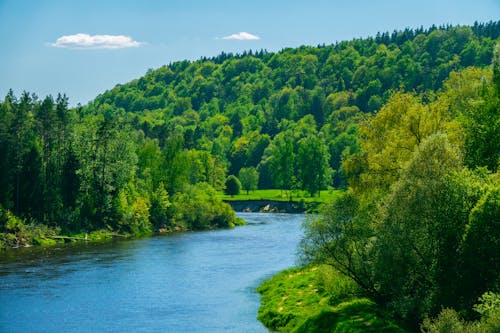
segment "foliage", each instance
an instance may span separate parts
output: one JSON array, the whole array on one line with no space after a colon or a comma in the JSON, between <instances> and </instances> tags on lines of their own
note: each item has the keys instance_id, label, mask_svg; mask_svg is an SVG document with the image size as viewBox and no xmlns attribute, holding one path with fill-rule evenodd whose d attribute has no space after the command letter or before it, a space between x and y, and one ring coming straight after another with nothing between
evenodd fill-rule
<instances>
[{"instance_id":1,"label":"foliage","mask_svg":"<svg viewBox=\"0 0 500 333\"><path fill-rule=\"evenodd\" d=\"M311 218L305 221L304 225L305 233L300 245L302 260L308 262L322 263L331 265L344 275L349 277L375 297L377 292L373 289L371 274L365 263L370 261L372 255L369 244L374 241L370 238L373 232L366 221L366 217L369 207L362 207L356 197L349 191L339 195L330 203L324 206L320 215L316 218Z\"/></svg>"},{"instance_id":2,"label":"foliage","mask_svg":"<svg viewBox=\"0 0 500 333\"><path fill-rule=\"evenodd\" d=\"M243 223L241 220L236 218L231 208L228 204L224 203L217 198L215 190L207 184L202 183L195 185L190 185L182 192L177 193L173 199L172 214L172 218L170 222L170 226L179 230L194 230L220 228L229 228Z\"/></svg>"},{"instance_id":3,"label":"foliage","mask_svg":"<svg viewBox=\"0 0 500 333\"><path fill-rule=\"evenodd\" d=\"M169 196L162 183L160 183L156 191L152 193L151 200L151 204L149 213L150 215L150 220L154 228L158 230L167 226L169 217L168 210L171 205L169 198Z\"/></svg>"},{"instance_id":4,"label":"foliage","mask_svg":"<svg viewBox=\"0 0 500 333\"><path fill-rule=\"evenodd\" d=\"M462 269L457 264L456 257L470 212L481 193L481 179L466 172L456 173L461 161L456 151L442 134L435 134L426 139L415 153L402 176L392 187L381 206L379 212L379 226L377 226L377 240L374 246L376 254L375 280L378 286L378 290L387 300L387 307L405 319L418 318L421 314L434 313L442 306L456 306L459 300L459 283L457 277Z\"/></svg>"},{"instance_id":5,"label":"foliage","mask_svg":"<svg viewBox=\"0 0 500 333\"><path fill-rule=\"evenodd\" d=\"M226 180L225 187L226 185L225 192L225 193L230 195L233 196L239 194L242 186L240 181L236 176L232 175L230 175Z\"/></svg>"},{"instance_id":6,"label":"foliage","mask_svg":"<svg viewBox=\"0 0 500 333\"><path fill-rule=\"evenodd\" d=\"M320 137L314 136L309 136L299 140L297 158L298 179L302 185L301 187L309 192L312 197L328 184L331 172L328 164L329 160L329 154L326 146L324 142Z\"/></svg>"},{"instance_id":7,"label":"foliage","mask_svg":"<svg viewBox=\"0 0 500 333\"><path fill-rule=\"evenodd\" d=\"M426 319L422 325L422 332L435 333L455 332L459 333L472 332L471 326L463 321L459 316L457 312L451 309L445 309L440 312L438 317L433 321Z\"/></svg>"},{"instance_id":8,"label":"foliage","mask_svg":"<svg viewBox=\"0 0 500 333\"><path fill-rule=\"evenodd\" d=\"M6 248L29 246L32 244L43 245L51 245L56 242L51 237L56 235L61 231L56 228L51 228L43 224L27 223L14 215L9 210L5 209L0 205L0 250Z\"/></svg>"},{"instance_id":9,"label":"foliage","mask_svg":"<svg viewBox=\"0 0 500 333\"><path fill-rule=\"evenodd\" d=\"M421 331L431 333L449 332L476 333L491 333L498 332L500 328L500 300L499 295L491 292L487 292L479 299L479 303L474 306L474 309L481 314L480 320L471 322L464 321L456 311L452 309L443 309L434 320L426 319L421 326Z\"/></svg>"},{"instance_id":10,"label":"foliage","mask_svg":"<svg viewBox=\"0 0 500 333\"><path fill-rule=\"evenodd\" d=\"M398 150L397 145L412 135L418 140L447 120L448 115L442 118L417 117L419 112L429 113L426 106L412 103L416 95L439 89L450 73L472 66L483 67L490 64L495 40L500 34L498 21L467 27L443 26L382 33L377 36L315 47L304 46L275 53L249 51L239 55L222 54L214 58L177 62L149 71L140 78L106 91L82 109L82 114L106 114L119 115L135 129L142 131L147 138L158 140L159 147L171 146L176 148L164 158L167 167L179 177L165 177L164 186L170 194L182 189L182 179L189 178L190 183L207 182L217 189L222 189L227 174L238 175L241 168L255 167L260 173L258 188L302 189L315 193L330 186L347 188L346 172L353 171L342 166L342 161L359 152L357 128L364 117L383 109L394 109L391 117L412 120L412 127L399 133L388 133L385 143L392 143L387 152L372 156L371 166L378 168L374 162L384 162L379 169L394 174L393 166L401 167L389 154L392 149L409 157L412 141ZM487 142L494 142L496 123L492 122L487 129L477 128L473 111L466 132L471 146L465 160L473 162L487 153ZM313 157L308 149L320 150L321 160L317 170L308 164ZM408 99L410 108L394 108L400 100L390 98L396 90L401 99ZM316 140L323 142L310 148L304 142ZM494 103L476 105L482 110L491 108ZM169 138L175 134L175 145ZM328 163L322 163L328 152ZM491 158L491 171L496 162ZM181 150L190 150L188 156ZM447 112L443 105L441 114Z\"/></svg>"},{"instance_id":11,"label":"foliage","mask_svg":"<svg viewBox=\"0 0 500 333\"><path fill-rule=\"evenodd\" d=\"M101 233L106 237L120 233L124 235L140 235L162 230L171 230L174 208L167 191L176 194L190 184L208 183L219 188L225 175L225 165L207 151L187 150L183 148L185 139L176 127L160 140L146 137L142 131L134 129L129 121L111 111L108 107L100 114L85 114L82 108L68 109L67 97L59 95L55 101L50 95L41 101L35 96L24 92L19 100L10 91L0 107L2 153L0 182L3 186L0 197L0 205L7 208L4 219L7 223L1 231L2 246L18 246L53 243L52 237L61 232L65 235L77 235L82 239L86 234ZM203 200L213 205L210 218L203 222L179 221L179 216L175 216L177 222L190 229L203 228L215 226L228 227L237 223L233 212L217 198L214 191L206 189L213 198Z\"/></svg>"},{"instance_id":12,"label":"foliage","mask_svg":"<svg viewBox=\"0 0 500 333\"><path fill-rule=\"evenodd\" d=\"M500 221L500 187L498 182L494 187L490 188L479 200L470 213L469 220L464 233L461 247L461 251L463 255L463 265L462 272L464 279L464 284L461 288L467 291L469 301L473 300L486 290L492 290L498 287L498 277L500 257ZM463 305L470 306L470 302Z\"/></svg>"},{"instance_id":13,"label":"foliage","mask_svg":"<svg viewBox=\"0 0 500 333\"><path fill-rule=\"evenodd\" d=\"M253 167L247 167L249 168L244 168L240 169L238 177L241 182L242 188L247 191L248 195L249 191L253 191L257 190L259 175L258 171Z\"/></svg>"},{"instance_id":14,"label":"foliage","mask_svg":"<svg viewBox=\"0 0 500 333\"><path fill-rule=\"evenodd\" d=\"M368 294L396 318L416 328L423 318L437 315L442 308L454 308L467 319L472 319L471 306L480 295L489 290L496 291L500 283L499 246L500 231L497 224L499 220L498 175L492 175L496 170L498 158L495 136L498 119L498 94L495 89L495 80L489 79L491 71L470 68L462 72L453 73L447 81L443 90L421 94L394 93L377 114L362 121L360 128L359 152L345 158L342 166L352 188L333 201L319 217L305 223L305 237L302 243L301 251L306 261L331 265L354 280ZM445 310L436 322L426 321L425 327L430 331L468 330L469 325L451 310Z\"/></svg>"}]
</instances>

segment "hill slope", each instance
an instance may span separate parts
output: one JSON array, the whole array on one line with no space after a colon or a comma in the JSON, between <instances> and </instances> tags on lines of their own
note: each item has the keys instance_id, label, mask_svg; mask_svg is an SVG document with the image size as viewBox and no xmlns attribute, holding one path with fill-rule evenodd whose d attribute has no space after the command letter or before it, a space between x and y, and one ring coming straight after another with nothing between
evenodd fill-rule
<instances>
[{"instance_id":1,"label":"hill slope","mask_svg":"<svg viewBox=\"0 0 500 333\"><path fill-rule=\"evenodd\" d=\"M294 49L285 49L278 53L250 52L239 55L223 54L215 58L178 62L148 72L145 76L124 85L119 85L99 96L84 109L88 113L127 115L136 129L141 129L147 137L159 139L161 145L165 137L176 131L183 137L183 148L207 151L218 158L227 169L228 173L237 175L241 167L258 167L260 172L260 188L279 187L283 188L304 187L301 183L313 181L305 176L308 172L299 160L300 141L312 137L320 137L319 145L328 152L328 162L323 172L325 176L333 175L333 182L321 181L310 189L313 194L317 188L332 184L337 187L347 186L340 165L342 155L358 151L356 140L357 124L364 114L377 112L394 91L415 92L437 91L451 72L470 66L490 66L493 47L500 33L500 21L466 27L436 27L379 34L375 37L342 42L335 45L312 47L305 46ZM271 172L269 155L276 155L285 141L290 141L294 162L280 161L284 165L292 163L293 172ZM290 175L297 175L293 181Z\"/></svg>"}]
</instances>

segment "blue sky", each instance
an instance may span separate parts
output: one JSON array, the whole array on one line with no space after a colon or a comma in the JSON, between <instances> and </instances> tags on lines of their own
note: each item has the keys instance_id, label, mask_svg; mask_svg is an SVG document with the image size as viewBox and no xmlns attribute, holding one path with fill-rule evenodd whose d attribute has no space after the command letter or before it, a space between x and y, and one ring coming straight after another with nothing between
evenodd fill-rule
<instances>
[{"instance_id":1,"label":"blue sky","mask_svg":"<svg viewBox=\"0 0 500 333\"><path fill-rule=\"evenodd\" d=\"M380 31L446 24L471 24L476 20L482 22L500 19L500 0L421 0L417 1L391 0L372 1L368 0L311 0L307 1L289 0L254 0L250 1L228 0L178 0L79 0L0 0L0 99L12 88L18 96L23 89L43 96L60 92L68 94L71 104L86 103L97 95L119 83L125 83L144 74L149 69L183 59L195 60L203 56L213 56L223 52L239 52L250 49L265 49L272 51L303 45L314 45L374 35ZM248 34L238 35L241 31Z\"/></svg>"}]
</instances>

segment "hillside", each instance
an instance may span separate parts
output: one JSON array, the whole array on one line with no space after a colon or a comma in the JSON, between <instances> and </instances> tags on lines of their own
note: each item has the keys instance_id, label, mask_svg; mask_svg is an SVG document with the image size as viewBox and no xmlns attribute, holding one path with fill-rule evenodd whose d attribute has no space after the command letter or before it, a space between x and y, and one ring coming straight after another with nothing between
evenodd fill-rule
<instances>
[{"instance_id":1,"label":"hillside","mask_svg":"<svg viewBox=\"0 0 500 333\"><path fill-rule=\"evenodd\" d=\"M358 151L357 136L357 123L367 114L376 113L394 91L423 93L440 89L450 73L470 66L483 67L491 64L493 46L500 33L500 21L471 26L409 29L379 34L375 37L341 42L334 45L313 47L305 46L294 49L285 49L278 53L248 52L240 55L222 54L214 58L177 62L148 72L145 76L126 84L117 86L99 96L84 109L84 113L118 115L127 118L134 128L142 130L146 137L157 139L162 147L166 137L174 133L181 135L183 148L207 151L219 161L229 174L237 175L242 167L256 167L260 173L259 188L302 188L314 193L325 186L343 187L347 184L341 168L342 154L348 155ZM328 160L309 161L304 155L307 144ZM307 166L310 162L323 167L319 175L311 176ZM278 158L278 152L291 158Z\"/></svg>"}]
</instances>

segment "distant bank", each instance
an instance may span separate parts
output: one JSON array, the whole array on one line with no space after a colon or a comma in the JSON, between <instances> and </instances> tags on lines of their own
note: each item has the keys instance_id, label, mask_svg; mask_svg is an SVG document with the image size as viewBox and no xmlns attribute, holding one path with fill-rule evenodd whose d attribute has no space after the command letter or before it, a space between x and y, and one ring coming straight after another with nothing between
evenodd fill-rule
<instances>
[{"instance_id":1,"label":"distant bank","mask_svg":"<svg viewBox=\"0 0 500 333\"><path fill-rule=\"evenodd\" d=\"M342 190L322 190L319 196L311 197L307 195L305 191L284 191L277 189L268 189L266 190L258 190L252 191L247 194L243 193L233 196L219 194L220 198L227 203L237 212L268 212L291 213L314 213L318 211L323 203L329 202L339 194Z\"/></svg>"},{"instance_id":2,"label":"distant bank","mask_svg":"<svg viewBox=\"0 0 500 333\"><path fill-rule=\"evenodd\" d=\"M227 203L237 212L263 212L270 213L274 212L285 213L301 213L308 212L312 208L317 208L322 203L316 202L290 201L266 200L223 200Z\"/></svg>"}]
</instances>

